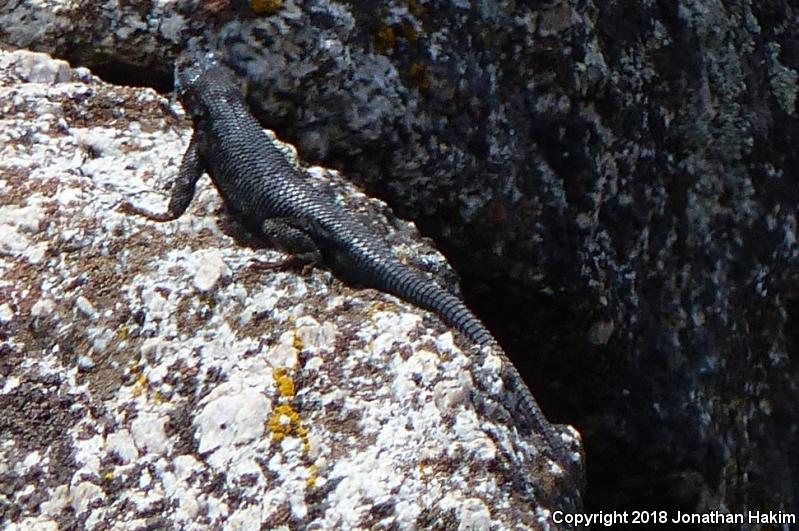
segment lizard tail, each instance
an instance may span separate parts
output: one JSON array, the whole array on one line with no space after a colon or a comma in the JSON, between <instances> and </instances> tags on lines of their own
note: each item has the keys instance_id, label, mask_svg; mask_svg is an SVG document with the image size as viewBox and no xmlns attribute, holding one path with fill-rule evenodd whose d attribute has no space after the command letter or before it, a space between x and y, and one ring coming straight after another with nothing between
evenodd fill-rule
<instances>
[{"instance_id":1,"label":"lizard tail","mask_svg":"<svg viewBox=\"0 0 799 531\"><path fill-rule=\"evenodd\" d=\"M447 324L453 327L481 346L496 344L495 339L474 314L466 307L462 301L440 286L431 279L418 272L404 268L388 268L384 275L384 285L388 286L388 291L406 301L433 312L437 315Z\"/></svg>"},{"instance_id":2,"label":"lizard tail","mask_svg":"<svg viewBox=\"0 0 799 531\"><path fill-rule=\"evenodd\" d=\"M556 460L565 466L573 462L570 454L542 413L535 399L518 371L490 333L473 313L456 297L426 276L409 268L383 264L378 270L378 279L383 290L391 293L406 301L433 312L447 324L455 328L479 345L496 347L495 354L502 358L502 378L509 391L516 396L515 411L522 416L521 424L544 438L556 456Z\"/></svg>"},{"instance_id":3,"label":"lizard tail","mask_svg":"<svg viewBox=\"0 0 799 531\"><path fill-rule=\"evenodd\" d=\"M473 313L456 297L429 278L418 272L404 267L388 266L381 269L379 275L383 289L411 303L435 313L447 324L458 330L480 346L496 346L495 354L502 358L502 378L509 391L516 397L515 411L523 417L520 424L524 425L533 432L542 436L557 456L556 460L566 466L572 462L570 455L542 413L535 399L518 371L490 333Z\"/></svg>"},{"instance_id":4,"label":"lizard tail","mask_svg":"<svg viewBox=\"0 0 799 531\"><path fill-rule=\"evenodd\" d=\"M384 271L384 285L388 287L387 291L411 303L435 313L447 324L458 330L480 346L495 346L497 355L503 360L503 372L502 377L511 392L517 395L517 407L525 419L524 423L537 432L546 435L553 446L558 444L551 435L551 429L540 411L535 399L518 371L490 333L473 313L455 296L421 273L409 269L389 268Z\"/></svg>"}]
</instances>

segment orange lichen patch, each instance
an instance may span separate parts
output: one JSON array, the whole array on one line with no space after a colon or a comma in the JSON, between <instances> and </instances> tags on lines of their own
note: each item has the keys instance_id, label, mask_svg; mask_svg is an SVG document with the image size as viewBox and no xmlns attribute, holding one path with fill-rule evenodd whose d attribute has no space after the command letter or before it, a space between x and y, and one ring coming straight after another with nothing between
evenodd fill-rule
<instances>
[{"instance_id":1,"label":"orange lichen patch","mask_svg":"<svg viewBox=\"0 0 799 531\"><path fill-rule=\"evenodd\" d=\"M410 73L411 77L415 80L418 87L421 91L425 91L429 89L429 77L428 70L426 65L422 63L413 63L410 67Z\"/></svg>"},{"instance_id":2,"label":"orange lichen patch","mask_svg":"<svg viewBox=\"0 0 799 531\"><path fill-rule=\"evenodd\" d=\"M250 0L249 5L253 12L260 15L275 15L282 7L282 0Z\"/></svg>"},{"instance_id":3,"label":"orange lichen patch","mask_svg":"<svg viewBox=\"0 0 799 531\"><path fill-rule=\"evenodd\" d=\"M380 53L393 49L396 43L396 32L391 26L383 26L378 31L375 38L375 47L377 52Z\"/></svg>"},{"instance_id":4,"label":"orange lichen patch","mask_svg":"<svg viewBox=\"0 0 799 531\"><path fill-rule=\"evenodd\" d=\"M278 391L281 397L292 398L295 394L295 388L293 380L288 375L286 370L282 367L274 368L273 375L277 385Z\"/></svg>"},{"instance_id":5,"label":"orange lichen patch","mask_svg":"<svg viewBox=\"0 0 799 531\"><path fill-rule=\"evenodd\" d=\"M123 324L117 329L116 334L118 340L123 341L127 339L128 337L129 332L129 328L127 324Z\"/></svg>"}]
</instances>

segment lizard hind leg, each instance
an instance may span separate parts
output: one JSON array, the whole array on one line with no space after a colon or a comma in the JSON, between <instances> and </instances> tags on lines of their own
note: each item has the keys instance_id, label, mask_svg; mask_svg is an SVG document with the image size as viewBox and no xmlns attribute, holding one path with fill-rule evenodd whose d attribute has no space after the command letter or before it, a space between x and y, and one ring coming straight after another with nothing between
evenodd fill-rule
<instances>
[{"instance_id":1,"label":"lizard hind leg","mask_svg":"<svg viewBox=\"0 0 799 531\"><path fill-rule=\"evenodd\" d=\"M323 263L322 255L317 245L300 221L290 218L267 218L262 222L261 229L263 233L274 246L283 251L292 255L290 259L276 267L281 269L302 264L304 272L307 267Z\"/></svg>"}]
</instances>

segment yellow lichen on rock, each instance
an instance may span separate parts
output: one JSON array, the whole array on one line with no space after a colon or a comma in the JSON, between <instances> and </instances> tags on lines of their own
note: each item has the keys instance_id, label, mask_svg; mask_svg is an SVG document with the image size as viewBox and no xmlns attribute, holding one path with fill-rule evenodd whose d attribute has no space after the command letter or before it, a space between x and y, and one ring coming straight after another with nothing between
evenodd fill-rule
<instances>
[{"instance_id":1,"label":"yellow lichen on rock","mask_svg":"<svg viewBox=\"0 0 799 531\"><path fill-rule=\"evenodd\" d=\"M410 73L411 77L415 80L418 87L420 91L425 91L429 89L429 77L428 70L426 64L416 62L410 65Z\"/></svg>"},{"instance_id":2,"label":"yellow lichen on rock","mask_svg":"<svg viewBox=\"0 0 799 531\"><path fill-rule=\"evenodd\" d=\"M294 382L288 375L286 370L282 367L274 368L273 374L280 396L289 398L294 396L295 392Z\"/></svg>"},{"instance_id":3,"label":"yellow lichen on rock","mask_svg":"<svg viewBox=\"0 0 799 531\"><path fill-rule=\"evenodd\" d=\"M309 487L314 487L318 478L318 467L313 463L309 468L309 476L306 480L306 485Z\"/></svg>"},{"instance_id":4,"label":"yellow lichen on rock","mask_svg":"<svg viewBox=\"0 0 799 531\"><path fill-rule=\"evenodd\" d=\"M302 351L303 347L303 344L302 339L295 331L294 335L293 346L297 351Z\"/></svg>"},{"instance_id":5,"label":"yellow lichen on rock","mask_svg":"<svg viewBox=\"0 0 799 531\"><path fill-rule=\"evenodd\" d=\"M249 5L253 12L260 15L272 15L277 13L282 7L282 0L250 0Z\"/></svg>"},{"instance_id":6,"label":"yellow lichen on rock","mask_svg":"<svg viewBox=\"0 0 799 531\"><path fill-rule=\"evenodd\" d=\"M380 53L393 49L396 43L396 34L394 29L390 26L384 26L378 30L375 39L375 47L377 52Z\"/></svg>"},{"instance_id":7,"label":"yellow lichen on rock","mask_svg":"<svg viewBox=\"0 0 799 531\"><path fill-rule=\"evenodd\" d=\"M267 422L267 428L272 435L273 440L280 442L287 436L294 436L298 435L298 431L301 427L299 415L289 404L281 404L275 408Z\"/></svg>"},{"instance_id":8,"label":"yellow lichen on rock","mask_svg":"<svg viewBox=\"0 0 799 531\"><path fill-rule=\"evenodd\" d=\"M309 452L308 429L302 425L299 413L288 402L276 406L267 422L266 426L275 442L279 442L289 435L301 439L304 454ZM273 370L273 375L280 399L286 401L292 399L295 395L295 384L284 367L278 367Z\"/></svg>"},{"instance_id":9,"label":"yellow lichen on rock","mask_svg":"<svg viewBox=\"0 0 799 531\"><path fill-rule=\"evenodd\" d=\"M133 397L138 397L145 393L147 389L148 385L148 379L143 373L139 373L134 382L132 393ZM136 374L133 370L130 371ZM138 369L138 365L136 368Z\"/></svg>"}]
</instances>

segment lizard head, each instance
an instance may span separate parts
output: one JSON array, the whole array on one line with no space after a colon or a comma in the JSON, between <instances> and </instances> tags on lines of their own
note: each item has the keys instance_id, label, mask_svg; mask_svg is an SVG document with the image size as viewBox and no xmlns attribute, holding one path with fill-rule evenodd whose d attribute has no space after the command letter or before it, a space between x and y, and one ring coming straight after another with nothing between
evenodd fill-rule
<instances>
[{"instance_id":1,"label":"lizard head","mask_svg":"<svg viewBox=\"0 0 799 531\"><path fill-rule=\"evenodd\" d=\"M190 48L179 55L175 64L175 90L185 109L196 119L200 117L214 107L229 102L231 98L238 99L243 98L239 87L240 83L234 73L224 65L219 54Z\"/></svg>"},{"instance_id":2,"label":"lizard head","mask_svg":"<svg viewBox=\"0 0 799 531\"><path fill-rule=\"evenodd\" d=\"M179 55L175 63L175 89L180 97L194 86L203 74L211 70L223 66L217 53L211 52L205 52L197 49L189 48Z\"/></svg>"}]
</instances>

